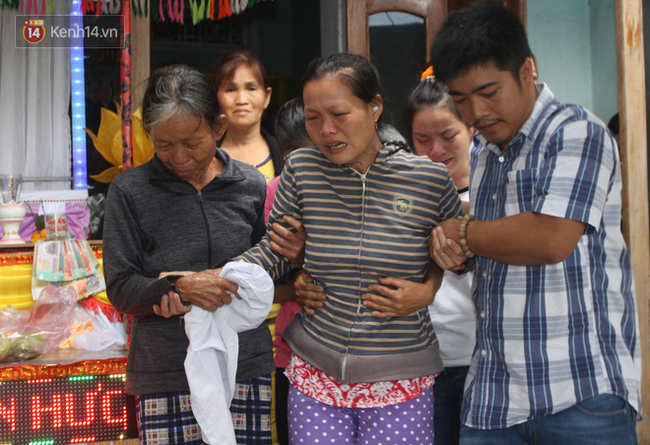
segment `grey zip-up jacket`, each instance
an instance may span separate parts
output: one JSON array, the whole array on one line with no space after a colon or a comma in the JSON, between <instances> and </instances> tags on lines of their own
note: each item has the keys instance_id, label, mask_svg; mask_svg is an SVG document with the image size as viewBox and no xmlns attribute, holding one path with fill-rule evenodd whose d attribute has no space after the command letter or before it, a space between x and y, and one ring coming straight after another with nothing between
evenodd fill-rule
<instances>
[{"instance_id":1,"label":"grey zip-up jacket","mask_svg":"<svg viewBox=\"0 0 650 445\"><path fill-rule=\"evenodd\" d=\"M252 167L231 159L224 151L217 149L217 155L224 163L223 172L199 192L191 184L173 175L155 156L150 162L119 175L109 187L104 224L104 264L108 297L119 312L134 316L126 371L127 377L126 392L132 394L185 391L188 387L184 366L188 343L182 317L163 318L154 314L152 308L172 287L168 279L158 279L159 272L181 270L201 271L219 266L254 245L264 234L263 206L266 186L262 175ZM271 335L265 322L258 328L239 335L238 381L267 374L274 370Z\"/></svg>"},{"instance_id":2,"label":"grey zip-up jacket","mask_svg":"<svg viewBox=\"0 0 650 445\"><path fill-rule=\"evenodd\" d=\"M414 155L401 144L385 143L375 161L364 174L332 163L316 148L303 148L291 153L283 171L269 223L277 221L283 224L281 217L286 214L301 219L307 232L305 268L324 288L327 300L313 317L301 311L283 335L296 354L342 383L384 381L413 378L436 373L443 369L437 342L426 307L406 317L386 319L373 318L370 309L363 307L361 296L382 277L391 276L421 282L430 264L428 241L432 228L439 222L462 214L462 207L448 170L441 164L435 164L427 158ZM241 258L262 265L275 280L289 269L288 261L274 253L267 235L256 247L244 253Z\"/></svg>"}]
</instances>

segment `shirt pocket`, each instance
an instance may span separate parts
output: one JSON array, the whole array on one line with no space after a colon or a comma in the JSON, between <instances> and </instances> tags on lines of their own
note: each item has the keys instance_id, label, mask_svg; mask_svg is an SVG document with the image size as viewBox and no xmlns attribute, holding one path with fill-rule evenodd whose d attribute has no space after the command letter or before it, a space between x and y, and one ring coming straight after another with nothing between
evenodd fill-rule
<instances>
[{"instance_id":1,"label":"shirt pocket","mask_svg":"<svg viewBox=\"0 0 650 445\"><path fill-rule=\"evenodd\" d=\"M534 204L534 187L537 176L537 170L533 169L523 169L521 170L511 171L507 173L508 182L506 188L506 203L505 208L506 216L532 211Z\"/></svg>"}]
</instances>

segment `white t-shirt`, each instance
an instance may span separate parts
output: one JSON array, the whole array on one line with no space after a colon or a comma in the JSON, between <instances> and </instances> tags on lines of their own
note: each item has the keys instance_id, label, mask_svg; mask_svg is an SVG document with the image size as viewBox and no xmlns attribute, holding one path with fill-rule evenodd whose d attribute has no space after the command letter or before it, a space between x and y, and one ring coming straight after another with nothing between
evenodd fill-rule
<instances>
[{"instance_id":1,"label":"white t-shirt","mask_svg":"<svg viewBox=\"0 0 650 445\"><path fill-rule=\"evenodd\" d=\"M476 316L471 291L473 276L472 272L461 275L452 272L446 271L440 288L435 297L434 301L428 308L434 329L439 341L440 353L444 367L469 366L476 341ZM465 202L469 201L469 191L459 194L460 199Z\"/></svg>"}]
</instances>

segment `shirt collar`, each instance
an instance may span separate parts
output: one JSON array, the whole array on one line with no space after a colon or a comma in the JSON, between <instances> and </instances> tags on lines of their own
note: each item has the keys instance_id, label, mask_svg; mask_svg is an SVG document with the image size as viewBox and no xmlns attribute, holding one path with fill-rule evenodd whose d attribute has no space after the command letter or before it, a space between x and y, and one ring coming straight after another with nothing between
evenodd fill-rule
<instances>
[{"instance_id":1,"label":"shirt collar","mask_svg":"<svg viewBox=\"0 0 650 445\"><path fill-rule=\"evenodd\" d=\"M532 113L519 131L528 138L532 140L545 112L550 104L554 102L555 98L554 94L545 83L539 83L537 87L539 94L535 103Z\"/></svg>"}]
</instances>

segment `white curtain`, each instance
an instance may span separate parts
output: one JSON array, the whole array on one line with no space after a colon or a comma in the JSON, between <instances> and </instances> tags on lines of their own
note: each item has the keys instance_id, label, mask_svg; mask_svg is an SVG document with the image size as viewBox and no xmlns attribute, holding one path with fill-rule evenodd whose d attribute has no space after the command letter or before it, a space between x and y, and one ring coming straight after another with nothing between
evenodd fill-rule
<instances>
[{"instance_id":1,"label":"white curtain","mask_svg":"<svg viewBox=\"0 0 650 445\"><path fill-rule=\"evenodd\" d=\"M16 17L20 12L5 8L0 9L0 174L21 174L25 177L71 177L71 130L69 114L70 98L70 48L16 48L16 34L23 29L16 30ZM59 190L70 189L70 181L51 182L23 182L23 190Z\"/></svg>"}]
</instances>

